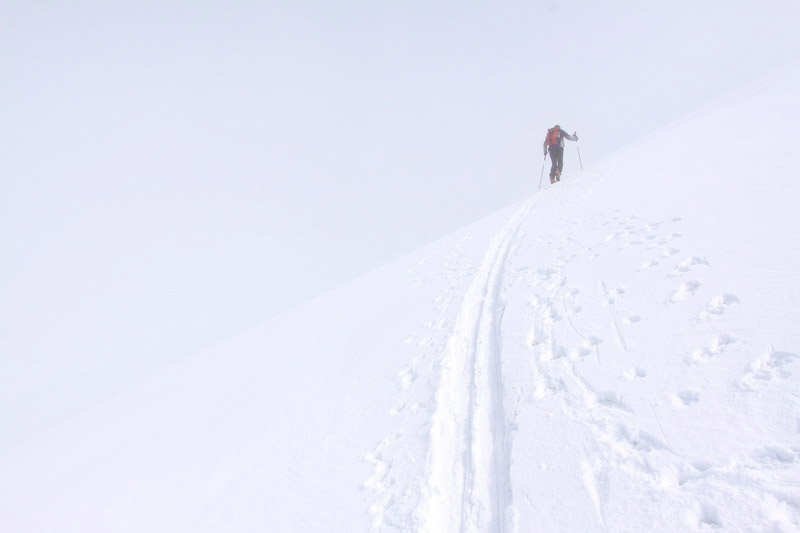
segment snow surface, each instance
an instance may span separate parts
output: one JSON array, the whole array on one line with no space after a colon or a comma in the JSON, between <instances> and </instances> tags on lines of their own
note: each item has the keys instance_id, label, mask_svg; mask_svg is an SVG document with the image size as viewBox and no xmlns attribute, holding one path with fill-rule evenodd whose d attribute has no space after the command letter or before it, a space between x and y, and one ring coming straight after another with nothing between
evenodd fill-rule
<instances>
[{"instance_id":1,"label":"snow surface","mask_svg":"<svg viewBox=\"0 0 800 533\"><path fill-rule=\"evenodd\" d=\"M0 457L0 528L4 531L583 531L800 530L800 215L800 163L793 134L800 129L800 69L789 69L662 130L586 169L566 168L563 181L385 267L124 390L30 438L16 440Z\"/></svg>"}]
</instances>

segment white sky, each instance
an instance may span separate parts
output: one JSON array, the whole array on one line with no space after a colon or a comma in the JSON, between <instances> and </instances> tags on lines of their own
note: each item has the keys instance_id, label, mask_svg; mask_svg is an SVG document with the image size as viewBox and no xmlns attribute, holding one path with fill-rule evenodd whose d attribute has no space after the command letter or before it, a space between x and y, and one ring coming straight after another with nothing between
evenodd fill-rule
<instances>
[{"instance_id":1,"label":"white sky","mask_svg":"<svg viewBox=\"0 0 800 533\"><path fill-rule=\"evenodd\" d=\"M124 2L60 1L6 1L0 9L0 202L2 399L62 383L91 382L102 367L126 364L133 376L175 356L189 354L269 315L363 273L525 196L537 186L542 163L541 145L546 128L556 123L578 132L584 165L739 86L796 58L800 47L800 2L731 1L637 2L490 2L354 1L342 2L166 1ZM697 132L685 150L697 150L714 141L714 132ZM574 143L568 145L565 178L578 167ZM759 154L758 132L742 131L753 138L754 158Z\"/></svg>"}]
</instances>

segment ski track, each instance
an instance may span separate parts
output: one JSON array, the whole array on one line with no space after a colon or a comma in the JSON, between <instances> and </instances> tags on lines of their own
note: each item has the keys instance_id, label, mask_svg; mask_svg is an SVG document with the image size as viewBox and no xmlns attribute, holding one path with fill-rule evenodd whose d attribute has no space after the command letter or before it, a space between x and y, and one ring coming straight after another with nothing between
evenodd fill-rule
<instances>
[{"instance_id":1,"label":"ski track","mask_svg":"<svg viewBox=\"0 0 800 533\"><path fill-rule=\"evenodd\" d=\"M505 305L501 292L504 271L517 239L522 222L535 205L541 193L529 200L515 213L493 239L473 280L466 293L441 363L440 380L436 395L436 407L431 419L429 458L419 517L422 531L436 532L453 531L505 531L512 505L510 480L510 444L506 430L507 424L503 402L503 391L500 328Z\"/></svg>"}]
</instances>

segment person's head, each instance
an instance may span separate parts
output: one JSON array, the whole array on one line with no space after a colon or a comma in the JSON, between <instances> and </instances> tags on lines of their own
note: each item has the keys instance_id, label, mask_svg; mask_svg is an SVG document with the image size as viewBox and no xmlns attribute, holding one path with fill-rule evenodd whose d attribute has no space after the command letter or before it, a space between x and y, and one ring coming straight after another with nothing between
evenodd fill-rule
<instances>
[{"instance_id":1,"label":"person's head","mask_svg":"<svg viewBox=\"0 0 800 533\"><path fill-rule=\"evenodd\" d=\"M560 128L561 127L557 124L556 124L553 129L559 130Z\"/></svg>"}]
</instances>

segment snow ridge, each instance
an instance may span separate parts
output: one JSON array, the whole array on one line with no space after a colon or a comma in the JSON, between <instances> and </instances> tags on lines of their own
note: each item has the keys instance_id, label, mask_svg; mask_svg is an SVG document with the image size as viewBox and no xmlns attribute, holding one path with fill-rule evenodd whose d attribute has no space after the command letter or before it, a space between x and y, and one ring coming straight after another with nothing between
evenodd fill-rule
<instances>
[{"instance_id":1,"label":"snow ridge","mask_svg":"<svg viewBox=\"0 0 800 533\"><path fill-rule=\"evenodd\" d=\"M435 409L431 419L428 466L422 501L418 511L423 531L504 531L512 504L509 470L510 466L510 443L507 436L503 399L501 348L499 329L505 306L501 292L502 279L513 244L517 239L522 222L535 205L541 194L532 197L515 213L492 240L479 268L466 293L442 360Z\"/></svg>"}]
</instances>

